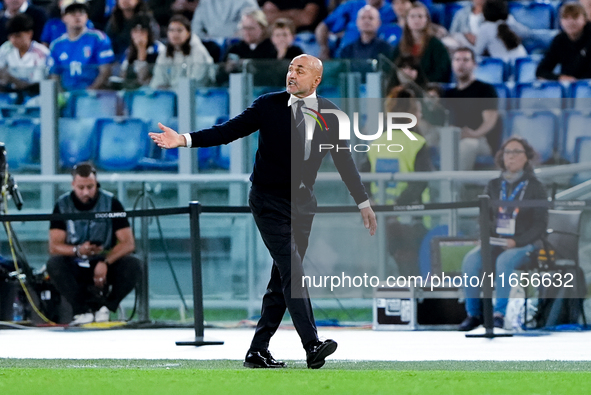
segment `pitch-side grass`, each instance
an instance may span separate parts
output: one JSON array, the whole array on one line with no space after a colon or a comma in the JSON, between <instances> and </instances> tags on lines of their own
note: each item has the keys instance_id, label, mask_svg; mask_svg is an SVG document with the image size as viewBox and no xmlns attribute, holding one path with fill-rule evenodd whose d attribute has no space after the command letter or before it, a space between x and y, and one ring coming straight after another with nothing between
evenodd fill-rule
<instances>
[{"instance_id":1,"label":"pitch-side grass","mask_svg":"<svg viewBox=\"0 0 591 395\"><path fill-rule=\"evenodd\" d=\"M471 361L399 362L364 362L330 361L321 370L307 370L303 361L290 361L289 368L280 370L253 370L242 368L240 361L135 360L30 360L0 359L0 395L52 394L100 395L111 394L314 394L421 394L480 395L491 394L548 395L553 394L578 395L591 393L591 362L477 362Z\"/></svg>"}]
</instances>

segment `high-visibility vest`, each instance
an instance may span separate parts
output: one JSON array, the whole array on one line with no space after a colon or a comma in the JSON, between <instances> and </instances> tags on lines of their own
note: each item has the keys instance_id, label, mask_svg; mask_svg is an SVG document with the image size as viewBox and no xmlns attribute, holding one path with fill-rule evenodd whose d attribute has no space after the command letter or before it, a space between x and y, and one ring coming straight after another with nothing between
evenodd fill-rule
<instances>
[{"instance_id":1,"label":"high-visibility vest","mask_svg":"<svg viewBox=\"0 0 591 395\"><path fill-rule=\"evenodd\" d=\"M416 132L411 132L418 140L411 140L400 130L392 130L392 140L387 140L387 133L383 133L378 139L374 140L371 144L375 145L382 144L379 148L373 145L368 153L368 159L371 165L371 172L406 173L415 171L415 162L418 152L426 145L426 139ZM400 195L406 188L408 182L387 181L386 186L386 202L379 202L379 190L378 183L372 181L371 190L374 200L379 204L393 204ZM426 188L422 195L423 203L429 202L429 192ZM397 143L399 145L391 147L391 151L396 151L400 150L400 145L404 148L399 152L391 152L387 147Z\"/></svg>"}]
</instances>

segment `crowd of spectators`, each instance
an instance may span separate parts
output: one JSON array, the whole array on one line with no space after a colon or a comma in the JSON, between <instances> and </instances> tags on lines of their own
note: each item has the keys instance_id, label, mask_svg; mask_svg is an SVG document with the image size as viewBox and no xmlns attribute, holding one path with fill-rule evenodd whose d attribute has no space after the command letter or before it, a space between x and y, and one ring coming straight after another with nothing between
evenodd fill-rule
<instances>
[{"instance_id":1,"label":"crowd of spectators","mask_svg":"<svg viewBox=\"0 0 591 395\"><path fill-rule=\"evenodd\" d=\"M62 88L108 88L108 80L99 69L106 70L127 80L123 86L173 87L176 76L166 76L173 81L164 82L152 68L158 64L182 65L185 75L198 76L201 84L217 80L210 70L195 70L211 68L211 63L227 62L221 70L227 72L239 70L244 59L288 60L302 52L296 39L301 32L313 38L314 48L321 59L387 59L396 64L409 57L418 63L426 82L453 83L450 54L460 46L472 49L477 57L488 56L510 61L528 54L523 42L532 36L532 29L515 20L504 0L476 0L454 13L448 30L443 26L433 22L434 9L432 1L404 0L297 0L231 0L57 0L49 6L35 5L35 0L4 0L0 20L0 44L9 41L9 22L17 15L25 15L32 21L33 31L31 48L38 52L39 42L49 48L52 54L47 57L48 71L59 76L54 67L69 68L69 77L62 76ZM564 3L558 14L561 30L548 49L548 54L540 66L536 76L545 79L587 78L588 23L591 1ZM562 63L574 53L578 53L574 62L566 62L565 69L576 69L560 75L553 74L553 67ZM171 45L171 23L177 31L182 26L185 43ZM91 46L77 46L78 35L95 38ZM96 69L91 72L79 72L80 64ZM14 67L4 56L0 63L9 68ZM70 26L84 20L75 34ZM82 50L82 57L72 52L78 49ZM76 80L75 84L63 83L69 79ZM151 78L160 78L153 84Z\"/></svg>"},{"instance_id":2,"label":"crowd of spectators","mask_svg":"<svg viewBox=\"0 0 591 395\"><path fill-rule=\"evenodd\" d=\"M435 125L443 124L438 98L496 98L495 88L475 78L479 59L489 57L500 58L508 64L529 54L526 43L536 32L516 20L505 0L475 0L448 16L447 23L443 23L432 1L404 0L300 0L296 1L278 0L57 0L49 6L36 5L34 0L4 0L0 18L0 90L34 97L39 92L39 82L47 75L59 81L61 90L138 88L175 89L180 78L191 77L203 86L227 81L228 73L241 71L246 63L255 72L255 85L282 85L286 61L311 49L304 44L312 42L312 51L323 60L342 59L351 60L351 71L366 71L375 65L374 59L390 61L392 65L384 97L393 89L400 86L410 89L417 98L425 99L425 118ZM536 77L542 80L574 81L591 77L591 0L565 2L555 13L560 29L543 50L544 54L536 71ZM495 152L500 142L493 107L472 111L473 119L459 121L454 114L461 112L449 108L449 124L461 127L460 168L473 169L475 156ZM437 142L426 133L427 144Z\"/></svg>"},{"instance_id":3,"label":"crowd of spectators","mask_svg":"<svg viewBox=\"0 0 591 395\"><path fill-rule=\"evenodd\" d=\"M419 125L412 131L416 143L403 152L371 152L367 158L368 171L408 172L433 170L437 162L438 128L445 124L459 129L458 165L460 170L473 170L479 156L491 156L501 145L502 133L496 88L476 77L479 59L489 57L501 59L508 64L529 55L526 42L539 33L515 19L506 0L475 0L454 13L450 24L434 18L436 6L429 0L56 0L49 6L36 5L34 0L4 0L0 18L0 91L18 93L30 99L39 94L39 82L48 75L59 82L62 91L93 89L176 89L181 78L192 78L201 86L218 83L231 73L241 71L248 63L255 72L254 85L282 85L285 80L285 62L311 49L321 60L342 59L373 65L375 59L392 63L385 93L385 111L413 113ZM570 82L591 77L591 0L581 0L562 3L556 15L560 28L544 48L538 49L543 55L535 74L538 79ZM429 191L425 182L412 184L391 182L386 185L385 204L411 204L429 201ZM398 263L416 262L418 248L401 237L407 233L415 242L423 237L400 226L397 220L387 225L389 239L401 240L401 246L390 246L390 252ZM74 312L91 322L101 308L105 314L117 307L119 299L94 306L79 305ZM468 312L473 319L464 323L466 328L479 324L480 312L475 301ZM513 158L519 156L526 162L525 150L512 148L501 154ZM464 266L468 272L479 265L473 256ZM497 307L497 321L503 321L505 305ZM427 230L421 223L415 227L421 235ZM257 67L250 60L269 62ZM78 246L68 252L79 257ZM376 200L377 184L370 188Z\"/></svg>"}]
</instances>

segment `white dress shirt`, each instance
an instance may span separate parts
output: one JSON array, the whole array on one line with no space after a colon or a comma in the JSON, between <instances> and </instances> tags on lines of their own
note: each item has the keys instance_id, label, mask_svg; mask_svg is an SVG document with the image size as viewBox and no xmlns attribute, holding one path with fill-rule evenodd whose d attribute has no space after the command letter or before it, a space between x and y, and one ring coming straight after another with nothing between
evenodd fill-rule
<instances>
[{"instance_id":1,"label":"white dress shirt","mask_svg":"<svg viewBox=\"0 0 591 395\"><path fill-rule=\"evenodd\" d=\"M290 95L287 105L292 107L292 112L295 116L296 107L291 105L300 100L304 100L304 105L301 109L305 115L304 106L315 111L318 111L318 102L316 92L315 90L313 93L308 96L304 98L299 98L293 95ZM315 119L309 116L308 117L304 116L306 137L305 142L305 153L304 160L308 160L310 156L311 150L311 144L314 134L316 123Z\"/></svg>"}]
</instances>

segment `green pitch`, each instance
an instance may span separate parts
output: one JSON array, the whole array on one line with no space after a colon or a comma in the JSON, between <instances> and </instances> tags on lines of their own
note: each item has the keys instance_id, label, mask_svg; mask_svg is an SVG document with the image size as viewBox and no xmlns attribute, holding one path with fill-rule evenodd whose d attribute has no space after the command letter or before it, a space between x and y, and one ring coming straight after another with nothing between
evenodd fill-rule
<instances>
[{"instance_id":1,"label":"green pitch","mask_svg":"<svg viewBox=\"0 0 591 395\"><path fill-rule=\"evenodd\" d=\"M0 395L52 394L100 395L111 394L291 394L435 394L464 395L505 394L576 395L591 393L591 362L475 362L471 361L405 362L352 362L330 361L321 370L307 370L303 361L290 362L290 368L279 370L251 370L242 368L240 361L132 360L28 360L0 359Z\"/></svg>"}]
</instances>

